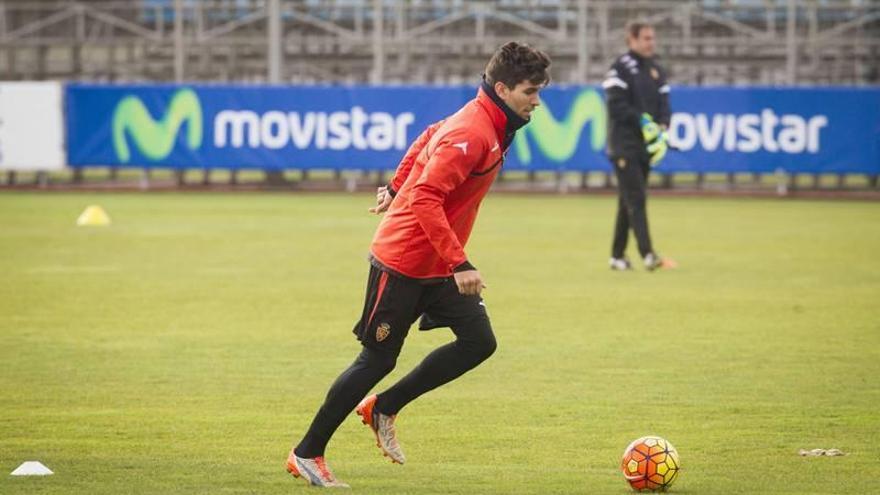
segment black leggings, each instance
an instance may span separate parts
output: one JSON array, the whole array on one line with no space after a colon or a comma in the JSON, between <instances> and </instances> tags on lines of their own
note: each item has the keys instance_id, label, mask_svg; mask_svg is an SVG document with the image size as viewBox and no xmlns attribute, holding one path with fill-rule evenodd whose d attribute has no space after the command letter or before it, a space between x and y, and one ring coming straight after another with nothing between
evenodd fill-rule
<instances>
[{"instance_id":1,"label":"black leggings","mask_svg":"<svg viewBox=\"0 0 880 495\"><path fill-rule=\"evenodd\" d=\"M457 338L452 342L435 349L415 368L385 392L379 394L375 408L385 415L396 415L405 405L423 394L455 379L476 366L493 354L496 348L496 341L487 316L479 316L451 327ZM322 456L330 438L345 418L379 381L394 369L398 355L364 347L357 358L334 382L305 436L295 449L297 456L305 458Z\"/></svg>"}]
</instances>

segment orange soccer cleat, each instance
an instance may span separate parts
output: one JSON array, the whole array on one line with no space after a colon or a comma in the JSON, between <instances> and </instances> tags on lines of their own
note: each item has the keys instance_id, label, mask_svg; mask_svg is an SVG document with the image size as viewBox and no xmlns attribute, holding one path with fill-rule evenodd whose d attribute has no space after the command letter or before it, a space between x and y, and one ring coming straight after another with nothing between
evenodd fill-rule
<instances>
[{"instance_id":1,"label":"orange soccer cleat","mask_svg":"<svg viewBox=\"0 0 880 495\"><path fill-rule=\"evenodd\" d=\"M390 458L394 463L405 464L405 456L397 440L394 422L396 415L390 416L381 413L374 408L377 399L377 395L371 395L362 400L360 404L356 407L356 412L361 418L363 423L371 428L375 435L378 447L382 450L384 455Z\"/></svg>"},{"instance_id":2,"label":"orange soccer cleat","mask_svg":"<svg viewBox=\"0 0 880 495\"><path fill-rule=\"evenodd\" d=\"M302 477L305 481L314 486L328 488L350 488L349 485L338 480L327 465L323 456L319 456L314 458L299 458L292 449L288 457L286 464L287 471L295 477L298 478Z\"/></svg>"},{"instance_id":3,"label":"orange soccer cleat","mask_svg":"<svg viewBox=\"0 0 880 495\"><path fill-rule=\"evenodd\" d=\"M648 253L644 259L645 268L649 271L653 271L657 269L674 269L678 267L678 263L670 258L664 258L654 253Z\"/></svg>"}]
</instances>

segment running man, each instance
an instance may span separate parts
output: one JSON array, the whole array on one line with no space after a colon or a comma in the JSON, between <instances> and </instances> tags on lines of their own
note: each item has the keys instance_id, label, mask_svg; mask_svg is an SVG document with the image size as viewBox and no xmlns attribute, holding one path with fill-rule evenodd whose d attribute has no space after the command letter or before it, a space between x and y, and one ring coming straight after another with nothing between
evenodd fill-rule
<instances>
[{"instance_id":1,"label":"running man","mask_svg":"<svg viewBox=\"0 0 880 495\"><path fill-rule=\"evenodd\" d=\"M426 129L409 148L388 186L379 188L373 214L385 213L372 242L366 296L361 319L353 329L363 348L353 363L334 381L304 438L290 452L286 468L293 475L320 487L349 487L334 476L323 456L331 437L353 408L373 433L382 452L395 463L404 464L405 456L396 434L395 419L403 407L421 395L455 379L487 359L496 350L496 342L480 292L485 287L482 277L464 251L481 202L497 175L517 129L527 124L532 111L539 105L539 91L549 83L549 57L540 50L511 41L498 49L489 60L477 96L454 114ZM423 330L449 326L457 339L432 351L416 368L381 394L367 396L371 389L393 369L411 325L421 317L419 328Z\"/></svg>"}]
</instances>

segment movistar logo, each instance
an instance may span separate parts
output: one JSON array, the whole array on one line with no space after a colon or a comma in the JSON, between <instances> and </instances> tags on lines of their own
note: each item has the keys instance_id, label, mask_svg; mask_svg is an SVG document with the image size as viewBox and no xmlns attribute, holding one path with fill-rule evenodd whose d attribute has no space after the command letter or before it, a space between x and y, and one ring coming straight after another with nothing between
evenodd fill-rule
<instances>
[{"instance_id":1,"label":"movistar logo","mask_svg":"<svg viewBox=\"0 0 880 495\"><path fill-rule=\"evenodd\" d=\"M514 143L517 156L522 164L529 164L533 158L528 137L535 143L542 154L553 162L565 162L572 158L576 151L584 125L590 123L590 143L593 150L598 151L604 148L606 141L606 113L604 101L600 94L592 89L585 89L579 93L570 107L567 115L563 121L557 121L544 101L532 114L529 125L519 132Z\"/></svg>"},{"instance_id":2,"label":"movistar logo","mask_svg":"<svg viewBox=\"0 0 880 495\"><path fill-rule=\"evenodd\" d=\"M119 102L114 112L112 126L114 146L118 160L124 163L131 159L131 152L126 135L130 136L139 151L148 159L156 161L166 158L171 152L177 139L178 131L184 122L188 122L186 138L186 145L191 150L197 149L202 145L203 127L203 119L201 105L195 92L191 89L186 88L176 91L170 102L166 113L158 121L153 118L141 100L134 96L127 96Z\"/></svg>"}]
</instances>

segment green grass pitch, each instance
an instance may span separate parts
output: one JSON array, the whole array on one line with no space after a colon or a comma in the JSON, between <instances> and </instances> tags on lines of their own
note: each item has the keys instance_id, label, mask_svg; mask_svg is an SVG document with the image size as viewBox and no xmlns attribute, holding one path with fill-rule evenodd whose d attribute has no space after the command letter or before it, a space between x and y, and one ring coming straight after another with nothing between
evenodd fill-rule
<instances>
[{"instance_id":1,"label":"green grass pitch","mask_svg":"<svg viewBox=\"0 0 880 495\"><path fill-rule=\"evenodd\" d=\"M606 268L616 199L611 197L489 195L467 251L489 285L484 294L499 342L499 351L478 369L409 405L397 422L408 465L392 465L379 454L367 429L352 414L330 444L327 456L338 476L362 494L628 494L617 465L630 440L649 433L666 437L678 448L684 468L672 491L685 494L835 494L876 492L880 478L880 205L873 203L652 197L649 210L656 245L682 265L677 271L614 273ZM330 383L359 351L350 330L361 309L368 265L365 258L377 219L367 213L371 195L197 194L57 194L5 193L0 200L0 494L136 494L311 493L302 481L291 479L282 466L291 443L303 433ZM411 332L396 369L379 387L403 375L429 351L452 337L450 331ZM104 206L115 223L107 228L76 228L74 219L90 203ZM49 477L11 477L8 473L26 460L40 460L57 473ZM798 448L842 448L847 457L802 458Z\"/></svg>"}]
</instances>

